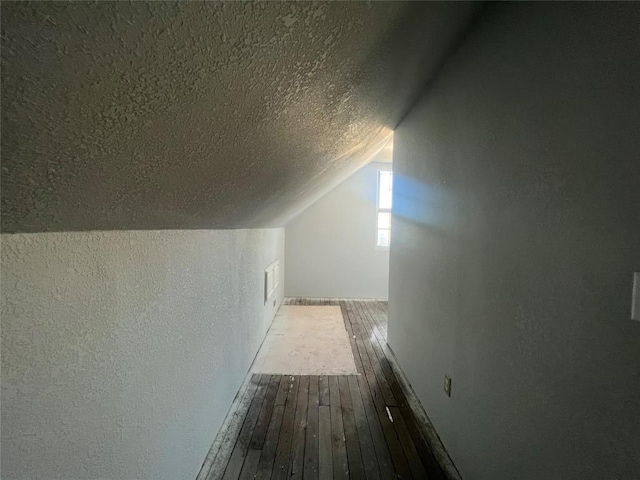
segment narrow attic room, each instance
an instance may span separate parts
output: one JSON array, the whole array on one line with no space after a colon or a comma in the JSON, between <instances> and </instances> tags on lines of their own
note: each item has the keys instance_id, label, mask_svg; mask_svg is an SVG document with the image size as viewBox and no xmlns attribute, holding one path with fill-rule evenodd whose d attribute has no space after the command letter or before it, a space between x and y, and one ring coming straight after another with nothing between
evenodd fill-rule
<instances>
[{"instance_id":1,"label":"narrow attic room","mask_svg":"<svg viewBox=\"0 0 640 480\"><path fill-rule=\"evenodd\" d=\"M1 480L233 480L237 479L634 480L640 478L640 30L639 2L409 2L1 1L1 9L0 468Z\"/></svg>"}]
</instances>

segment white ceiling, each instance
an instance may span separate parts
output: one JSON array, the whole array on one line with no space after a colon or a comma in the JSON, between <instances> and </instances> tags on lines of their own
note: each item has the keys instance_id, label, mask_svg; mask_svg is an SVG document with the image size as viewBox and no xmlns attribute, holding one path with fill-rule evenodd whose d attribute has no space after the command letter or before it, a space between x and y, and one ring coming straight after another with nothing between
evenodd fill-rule
<instances>
[{"instance_id":1,"label":"white ceiling","mask_svg":"<svg viewBox=\"0 0 640 480\"><path fill-rule=\"evenodd\" d=\"M368 161L380 148L480 7L477 3L401 3L392 2L282 3L140 2L2 3L2 228L4 232L66 230L197 228L232 228L278 226Z\"/></svg>"}]
</instances>

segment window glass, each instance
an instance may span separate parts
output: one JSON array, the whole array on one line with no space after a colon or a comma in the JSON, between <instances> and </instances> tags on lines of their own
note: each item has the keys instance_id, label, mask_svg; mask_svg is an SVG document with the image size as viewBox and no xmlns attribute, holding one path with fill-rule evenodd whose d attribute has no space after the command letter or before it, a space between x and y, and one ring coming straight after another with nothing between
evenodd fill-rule
<instances>
[{"instance_id":1,"label":"window glass","mask_svg":"<svg viewBox=\"0 0 640 480\"><path fill-rule=\"evenodd\" d=\"M391 216L391 212L379 212L378 215L378 229L390 229Z\"/></svg>"},{"instance_id":2,"label":"window glass","mask_svg":"<svg viewBox=\"0 0 640 480\"><path fill-rule=\"evenodd\" d=\"M378 232L377 241L377 245L380 247L389 247L390 245L390 230L383 229L379 229Z\"/></svg>"},{"instance_id":3,"label":"window glass","mask_svg":"<svg viewBox=\"0 0 640 480\"><path fill-rule=\"evenodd\" d=\"M379 174L379 183L378 206L379 209L392 209L392 173L388 172L380 171Z\"/></svg>"},{"instance_id":4,"label":"window glass","mask_svg":"<svg viewBox=\"0 0 640 480\"><path fill-rule=\"evenodd\" d=\"M392 201L392 172L386 171L378 171L378 203L376 245L379 247L390 247L391 224L392 214L391 215Z\"/></svg>"}]
</instances>

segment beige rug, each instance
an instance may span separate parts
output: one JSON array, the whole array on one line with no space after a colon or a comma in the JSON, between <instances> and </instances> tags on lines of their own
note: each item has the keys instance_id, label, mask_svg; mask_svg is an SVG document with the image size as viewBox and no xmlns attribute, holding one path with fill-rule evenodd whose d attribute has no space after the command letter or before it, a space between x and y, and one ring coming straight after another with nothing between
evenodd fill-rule
<instances>
[{"instance_id":1,"label":"beige rug","mask_svg":"<svg viewBox=\"0 0 640 480\"><path fill-rule=\"evenodd\" d=\"M357 374L348 336L339 306L301 306L283 305L278 312L257 356L252 369L253 373L301 375L334 375Z\"/></svg>"}]
</instances>

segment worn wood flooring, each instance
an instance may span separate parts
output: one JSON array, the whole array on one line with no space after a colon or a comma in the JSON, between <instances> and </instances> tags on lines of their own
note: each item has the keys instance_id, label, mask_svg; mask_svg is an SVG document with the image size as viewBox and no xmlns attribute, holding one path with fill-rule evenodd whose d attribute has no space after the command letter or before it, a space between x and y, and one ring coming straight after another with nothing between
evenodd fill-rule
<instances>
[{"instance_id":1,"label":"worn wood flooring","mask_svg":"<svg viewBox=\"0 0 640 480\"><path fill-rule=\"evenodd\" d=\"M237 401L238 405L206 475L206 480L259 479L429 479L438 480L444 477L423 437L419 426L385 353L387 326L387 302L373 301L287 298L284 304L301 305L340 305L359 375L320 376L254 375Z\"/></svg>"}]
</instances>

